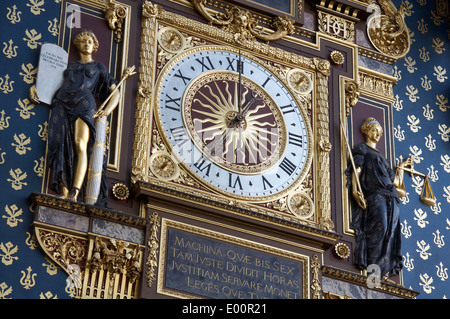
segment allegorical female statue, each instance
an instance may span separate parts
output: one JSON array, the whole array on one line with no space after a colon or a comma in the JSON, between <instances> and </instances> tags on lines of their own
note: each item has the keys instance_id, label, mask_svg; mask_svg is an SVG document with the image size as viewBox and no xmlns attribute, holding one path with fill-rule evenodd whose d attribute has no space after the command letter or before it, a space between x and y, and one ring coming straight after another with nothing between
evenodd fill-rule
<instances>
[{"instance_id":1,"label":"allegorical female statue","mask_svg":"<svg viewBox=\"0 0 450 319\"><path fill-rule=\"evenodd\" d=\"M109 73L106 67L100 62L93 60L92 54L96 52L100 44L92 31L83 31L76 36L73 42L79 53L80 57L79 61L69 62L68 66L64 73L63 83L52 99L48 131L48 148L47 165L50 171L50 188L65 198L76 201L84 201L84 191L91 149L94 145L96 133L94 124L95 118L109 115L119 103L120 94L117 89L103 110L97 110L96 99L102 101L106 99L114 89L116 85L116 81ZM107 195L106 170L106 157L105 155L100 192L96 206L106 206ZM39 103L35 85L30 90L30 97L34 103Z\"/></svg>"},{"instance_id":2,"label":"allegorical female statue","mask_svg":"<svg viewBox=\"0 0 450 319\"><path fill-rule=\"evenodd\" d=\"M356 145L352 151L356 172L350 164L346 171L347 179L347 187L351 186L352 196L356 204L353 208L351 227L355 232L356 245L354 251L354 265L361 269L365 269L372 264L380 266L380 275L385 277L397 275L402 268L401 239L399 212L400 199L396 189L398 182L403 176L397 176L384 156L375 147L383 133L382 127L376 119L370 117L365 120L361 126L361 130L367 142ZM410 159L398 165L402 167L408 165ZM361 189L357 188L358 182L358 178Z\"/></svg>"}]
</instances>

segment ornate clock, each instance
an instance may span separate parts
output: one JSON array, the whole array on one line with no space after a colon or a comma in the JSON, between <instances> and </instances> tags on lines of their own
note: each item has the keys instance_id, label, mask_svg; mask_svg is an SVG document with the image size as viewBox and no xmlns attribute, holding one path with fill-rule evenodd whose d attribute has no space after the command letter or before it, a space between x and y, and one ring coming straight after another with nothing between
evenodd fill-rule
<instances>
[{"instance_id":1,"label":"ornate clock","mask_svg":"<svg viewBox=\"0 0 450 319\"><path fill-rule=\"evenodd\" d=\"M272 67L253 56L233 48L213 45L203 45L186 50L176 55L166 63L160 73L156 84L155 105L156 118L163 141L172 157L192 176L208 188L234 198L256 202L278 198L285 195L303 180L310 166L312 158L311 130L305 108L296 93L308 94L312 87L309 76L299 69L284 78Z\"/></svg>"}]
</instances>

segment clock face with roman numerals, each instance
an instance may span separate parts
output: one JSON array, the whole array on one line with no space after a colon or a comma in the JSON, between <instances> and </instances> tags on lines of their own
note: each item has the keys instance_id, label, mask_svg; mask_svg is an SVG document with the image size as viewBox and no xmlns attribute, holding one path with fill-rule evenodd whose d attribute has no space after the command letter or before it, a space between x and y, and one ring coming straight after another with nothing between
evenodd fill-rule
<instances>
[{"instance_id":1,"label":"clock face with roman numerals","mask_svg":"<svg viewBox=\"0 0 450 319\"><path fill-rule=\"evenodd\" d=\"M209 188L242 200L260 201L281 197L300 183L308 171L312 157L311 132L305 112L285 83L270 66L248 54L242 54L236 50L214 46L203 46L187 50L177 55L165 65L160 74L157 85L158 89L156 96L156 112L161 134L172 154L188 172Z\"/></svg>"}]
</instances>

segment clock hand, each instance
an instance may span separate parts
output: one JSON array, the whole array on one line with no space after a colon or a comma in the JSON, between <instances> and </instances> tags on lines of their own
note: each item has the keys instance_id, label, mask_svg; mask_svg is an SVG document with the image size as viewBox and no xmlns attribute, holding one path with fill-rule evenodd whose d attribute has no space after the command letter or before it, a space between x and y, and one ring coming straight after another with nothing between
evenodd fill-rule
<instances>
[{"instance_id":1,"label":"clock hand","mask_svg":"<svg viewBox=\"0 0 450 319\"><path fill-rule=\"evenodd\" d=\"M251 105L256 101L261 101L263 100L262 97L258 97L252 90L251 95L252 93L252 98L246 105L243 109L243 112L241 114L244 118L245 116L245 115L250 108Z\"/></svg>"},{"instance_id":2,"label":"clock hand","mask_svg":"<svg viewBox=\"0 0 450 319\"><path fill-rule=\"evenodd\" d=\"M239 84L238 101L238 113L241 114L242 104L241 100L242 96L242 83L241 79L242 73L241 53L240 48L239 51L239 55L238 64L237 68L239 73Z\"/></svg>"}]
</instances>

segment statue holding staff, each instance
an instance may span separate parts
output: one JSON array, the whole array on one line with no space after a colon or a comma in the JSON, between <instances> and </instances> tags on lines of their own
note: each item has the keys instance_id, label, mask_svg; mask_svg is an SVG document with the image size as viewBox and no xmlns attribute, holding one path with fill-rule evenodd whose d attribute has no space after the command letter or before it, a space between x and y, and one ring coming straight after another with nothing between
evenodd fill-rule
<instances>
[{"instance_id":1,"label":"statue holding staff","mask_svg":"<svg viewBox=\"0 0 450 319\"><path fill-rule=\"evenodd\" d=\"M400 199L396 189L403 176L403 170L398 169L396 174L385 157L376 149L376 145L380 139L383 133L382 127L374 117L368 117L361 126L361 131L365 137L365 142L355 146L350 154L351 163L345 172L347 179L347 185L351 190L352 197L356 205L353 205L351 227L355 232L354 265L361 269L367 269L368 265L377 264L380 268L380 275L386 277L397 275L402 268L401 239L399 212ZM409 157L405 162L401 163L398 167L401 168L411 164Z\"/></svg>"},{"instance_id":2,"label":"statue holding staff","mask_svg":"<svg viewBox=\"0 0 450 319\"><path fill-rule=\"evenodd\" d=\"M71 61L64 73L63 83L52 99L48 131L48 150L47 165L50 170L49 180L51 189L58 193L61 197L76 201L84 201L84 192L90 154L94 144L96 135L95 118L107 116L115 109L119 102L120 96L119 90L114 90L118 83L101 62L93 60L92 56L98 49L99 43L93 31L82 31L75 38L73 42L79 53L80 57L79 61ZM106 168L106 157L105 155L102 176L102 184L96 205L106 206L107 197ZM39 103L39 97L35 85L30 90L30 98L35 103ZM103 101L109 98L107 105L102 110L97 110L96 98ZM114 91L113 96L109 96Z\"/></svg>"}]
</instances>

